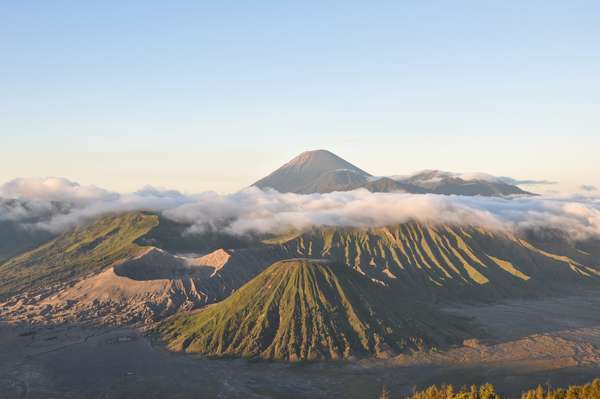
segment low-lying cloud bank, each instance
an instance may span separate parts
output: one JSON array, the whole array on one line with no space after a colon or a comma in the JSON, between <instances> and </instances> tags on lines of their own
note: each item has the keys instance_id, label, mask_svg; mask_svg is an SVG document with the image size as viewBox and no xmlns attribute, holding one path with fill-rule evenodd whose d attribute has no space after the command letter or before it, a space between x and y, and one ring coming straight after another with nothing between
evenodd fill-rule
<instances>
[{"instance_id":1,"label":"low-lying cloud bank","mask_svg":"<svg viewBox=\"0 0 600 399\"><path fill-rule=\"evenodd\" d=\"M433 194L420 195L397 193L372 193L363 189L355 191L305 195L287 194L250 188L234 194L223 196L212 193L201 194L192 202L164 212L166 216L177 221L193 224L192 231L201 231L207 227L224 229L235 234L243 234L251 232L266 233L282 233L292 228L304 229L314 226L370 227L397 224L413 220L434 224L473 225L495 230L506 229L517 231L551 228L565 232L567 237L577 240L600 236L600 199L581 196L559 197L525 197L499 198L437 195Z\"/></svg>"},{"instance_id":2,"label":"low-lying cloud bank","mask_svg":"<svg viewBox=\"0 0 600 399\"><path fill-rule=\"evenodd\" d=\"M221 195L211 192L194 195L185 195L176 191L147 187L134 193L122 194L111 192L92 186L83 186L65 179L52 178L48 179L18 179L0 187L0 220L20 223L24 228L45 230L57 233L103 214L136 210L156 211L173 220L190 224L190 232L199 232L209 228L240 235L251 233L280 233L293 229L304 229L316 226L369 227L397 224L412 220L428 223L443 223L480 226L490 229L507 229L515 231L550 228L562 231L571 239L580 240L600 236L600 198L588 195L577 195L558 197L524 197L502 198L408 194L398 193L372 193L365 190L305 195L279 193L275 191L249 188L233 194Z\"/></svg>"},{"instance_id":3,"label":"low-lying cloud bank","mask_svg":"<svg viewBox=\"0 0 600 399\"><path fill-rule=\"evenodd\" d=\"M159 212L168 209L172 209L194 200L190 197L173 190L163 190L148 186L134 193L123 194L112 192L93 186L82 186L65 178L45 178L17 179L0 186L0 222L5 221L21 224L24 229L43 230L59 233L99 216L110 213L143 210Z\"/></svg>"}]
</instances>

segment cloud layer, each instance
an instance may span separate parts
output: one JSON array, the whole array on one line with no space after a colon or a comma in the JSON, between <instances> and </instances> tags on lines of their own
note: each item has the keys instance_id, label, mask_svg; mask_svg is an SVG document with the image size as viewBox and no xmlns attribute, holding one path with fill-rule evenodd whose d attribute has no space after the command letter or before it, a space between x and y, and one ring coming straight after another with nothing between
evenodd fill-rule
<instances>
[{"instance_id":1,"label":"cloud layer","mask_svg":"<svg viewBox=\"0 0 600 399\"><path fill-rule=\"evenodd\" d=\"M32 200L45 201L68 202L77 205L84 205L93 202L109 200L118 198L118 194L93 186L82 186L65 178L49 177L43 178L37 177L35 178L18 178L8 182L0 187L0 196L7 198L24 198Z\"/></svg>"},{"instance_id":2,"label":"cloud layer","mask_svg":"<svg viewBox=\"0 0 600 399\"><path fill-rule=\"evenodd\" d=\"M560 197L524 197L504 198L449 196L430 194L420 195L397 193L371 193L364 189L346 192L304 195L279 193L251 188L237 193L225 196L209 193L199 195L195 201L166 211L164 215L175 220L193 224L192 230L200 231L207 227L224 229L235 234L245 234L250 232L267 233L280 233L290 229L304 229L314 226L370 227L396 224L414 220L425 223L481 226L491 230L506 229L515 231L545 229L549 228L563 231L572 239L585 239L591 237L600 237L600 200L582 196Z\"/></svg>"},{"instance_id":3,"label":"cloud layer","mask_svg":"<svg viewBox=\"0 0 600 399\"><path fill-rule=\"evenodd\" d=\"M111 192L92 186L84 186L59 178L44 179L19 179L0 186L0 220L9 220L34 229L61 232L82 222L107 213L140 210L156 211L173 220L190 224L190 231L202 231L208 228L217 229L239 235L251 233L281 233L291 229L304 229L317 226L371 227L401 223L411 220L434 224L451 224L480 226L490 229L509 229L515 231L549 228L564 231L568 237L577 240L600 236L600 199L589 194L558 197L525 197L503 198L405 194L401 193L373 193L363 190L305 195L279 193L275 191L250 188L230 195L221 195L211 192L194 195L185 195L176 191L146 187L134 193L122 194ZM6 200L13 197L19 200Z\"/></svg>"},{"instance_id":4,"label":"cloud layer","mask_svg":"<svg viewBox=\"0 0 600 399\"><path fill-rule=\"evenodd\" d=\"M16 179L0 186L0 221L9 221L22 224L23 228L45 230L55 233L59 233L103 214L140 210L154 211L158 212L176 207L191 201L192 198L172 190L163 190L148 186L134 193L123 194L112 192L93 186L83 186L63 178L44 178Z\"/></svg>"}]
</instances>

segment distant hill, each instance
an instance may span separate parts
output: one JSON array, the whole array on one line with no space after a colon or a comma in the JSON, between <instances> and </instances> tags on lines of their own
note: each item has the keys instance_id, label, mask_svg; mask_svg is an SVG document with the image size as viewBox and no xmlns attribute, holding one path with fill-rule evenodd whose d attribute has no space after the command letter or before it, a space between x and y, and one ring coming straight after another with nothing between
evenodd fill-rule
<instances>
[{"instance_id":1,"label":"distant hill","mask_svg":"<svg viewBox=\"0 0 600 399\"><path fill-rule=\"evenodd\" d=\"M392 179L388 177L383 177L378 179L370 181L356 188L364 188L372 192L404 192L406 193L421 194L429 192L425 189L416 185L409 183Z\"/></svg>"},{"instance_id":2,"label":"distant hill","mask_svg":"<svg viewBox=\"0 0 600 399\"><path fill-rule=\"evenodd\" d=\"M5 262L0 264L0 297L18 293L26 289L45 288L52 284L69 282L87 274L98 272L113 264L135 257L142 252L143 248L135 244L135 240L147 233L158 223L158 216L139 212L121 215L104 217L68 232L32 250L14 257Z\"/></svg>"},{"instance_id":3,"label":"distant hill","mask_svg":"<svg viewBox=\"0 0 600 399\"><path fill-rule=\"evenodd\" d=\"M178 315L162 323L156 331L172 350L201 353L211 356L237 356L279 360L300 360L345 359L370 355L387 357L410 348L415 349L442 346L459 342L473 334L468 332L471 326L466 320L436 312L422 305L396 301L392 291L373 282L366 277L344 266L316 260L294 259L275 263L223 301L194 313Z\"/></svg>"},{"instance_id":4,"label":"distant hill","mask_svg":"<svg viewBox=\"0 0 600 399\"><path fill-rule=\"evenodd\" d=\"M342 189L348 183L354 185L366 182L371 175L332 153L325 150L317 150L304 152L259 181L252 185L261 188L272 188L281 192L307 193L318 192L330 192L338 188Z\"/></svg>"},{"instance_id":5,"label":"distant hill","mask_svg":"<svg viewBox=\"0 0 600 399\"><path fill-rule=\"evenodd\" d=\"M408 177L375 177L328 151L324 150L317 150L304 152L264 178L257 181L252 185L263 189L271 188L283 193L290 192L302 194L319 193L327 193L335 191L345 191L363 188L373 192L403 192L416 194L431 193L448 195L487 196L530 195L532 194L501 179L495 179L489 175L485 178L481 176L467 176L433 170L420 172Z\"/></svg>"},{"instance_id":6,"label":"distant hill","mask_svg":"<svg viewBox=\"0 0 600 399\"><path fill-rule=\"evenodd\" d=\"M400 181L404 183L413 185L419 187L427 192L446 195L489 196L526 195L531 195L531 193L525 191L514 185L509 184L499 180L487 180L475 178L470 178L466 179L447 172L434 170L421 172Z\"/></svg>"}]
</instances>

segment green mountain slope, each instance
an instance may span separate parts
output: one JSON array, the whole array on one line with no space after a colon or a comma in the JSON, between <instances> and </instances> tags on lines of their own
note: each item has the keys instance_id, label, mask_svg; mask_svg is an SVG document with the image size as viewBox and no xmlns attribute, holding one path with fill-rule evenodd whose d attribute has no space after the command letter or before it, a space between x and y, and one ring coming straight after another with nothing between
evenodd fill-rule
<instances>
[{"instance_id":1,"label":"green mountain slope","mask_svg":"<svg viewBox=\"0 0 600 399\"><path fill-rule=\"evenodd\" d=\"M275 263L225 300L194 313L179 315L165 321L155 331L171 350L203 353L210 356L236 356L283 360L305 360L349 358L368 355L388 356L406 349L436 346L457 342L468 336L469 323L413 303L399 302L393 292L345 266L316 260L294 259Z\"/></svg>"},{"instance_id":2,"label":"green mountain slope","mask_svg":"<svg viewBox=\"0 0 600 399\"><path fill-rule=\"evenodd\" d=\"M473 228L450 226L431 226L415 223L406 223L396 226L364 229L358 228L325 228L317 229L292 237L285 237L279 243L290 256L320 258L326 258L355 269L373 278L396 286L409 295L446 296L452 299L481 299L507 297L514 295L532 295L556 292L573 284L600 283L600 259L564 243L551 246L537 246L510 233Z\"/></svg>"},{"instance_id":3,"label":"green mountain slope","mask_svg":"<svg viewBox=\"0 0 600 399\"><path fill-rule=\"evenodd\" d=\"M85 296L87 303L98 297L109 299L112 304L127 302L132 286L126 282L133 279L136 283L136 300L151 292L159 292L160 299L195 298L186 309L223 300L277 261L298 258L325 259L365 275L394 292L396 302L410 300L449 302L480 300L490 301L507 298L567 293L582 285L595 286L600 282L600 243L594 239L575 245L557 234L515 236L509 233L478 228L411 223L379 228L318 228L261 241L257 237L239 238L211 231L196 235L185 234L188 227L150 213L135 212L102 218L64 234L34 249L0 263L0 300L11 297L10 305L40 303L49 295L64 291L75 283L102 274L97 278L80 284L88 290L63 296L70 298ZM167 251L163 257L144 256L131 262L151 247L157 247ZM112 290L104 286L108 282L127 294L120 298L108 294ZM133 277L123 271L134 263L143 268ZM177 286L185 294L174 297L170 286ZM225 248L206 257L196 257L219 248ZM115 275L108 275L113 266ZM189 255L175 257L172 253Z\"/></svg>"},{"instance_id":4,"label":"green mountain slope","mask_svg":"<svg viewBox=\"0 0 600 399\"><path fill-rule=\"evenodd\" d=\"M60 236L35 249L10 259L0 265L0 297L8 296L26 289L33 290L46 287L51 284L58 283L66 283L84 275L101 271L111 265L132 258L141 253L143 248L134 242L158 224L158 217L154 215L136 212L104 217L93 222L75 229Z\"/></svg>"}]
</instances>

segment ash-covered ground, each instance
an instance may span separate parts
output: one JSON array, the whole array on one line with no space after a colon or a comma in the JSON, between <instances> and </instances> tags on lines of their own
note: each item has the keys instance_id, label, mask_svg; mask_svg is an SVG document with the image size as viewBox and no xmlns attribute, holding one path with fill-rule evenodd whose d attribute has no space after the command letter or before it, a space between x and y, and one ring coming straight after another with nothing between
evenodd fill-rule
<instances>
[{"instance_id":1,"label":"ash-covered ground","mask_svg":"<svg viewBox=\"0 0 600 399\"><path fill-rule=\"evenodd\" d=\"M241 360L213 360L168 352L160 345L155 343L141 331L129 328L80 326L72 324L36 326L4 322L0 323L0 399L23 399L196 398L376 398L382 386L388 386L395 398L431 384L450 383L457 385L491 382L503 393L516 394L526 388L540 384L560 386L584 382L600 375L600 297L593 291L568 297L522 301L513 301L490 305L457 306L446 310L476 318L488 331L490 339L466 341L463 346L441 351L417 352L384 360L368 359L346 362L300 363L282 363Z\"/></svg>"}]
</instances>

